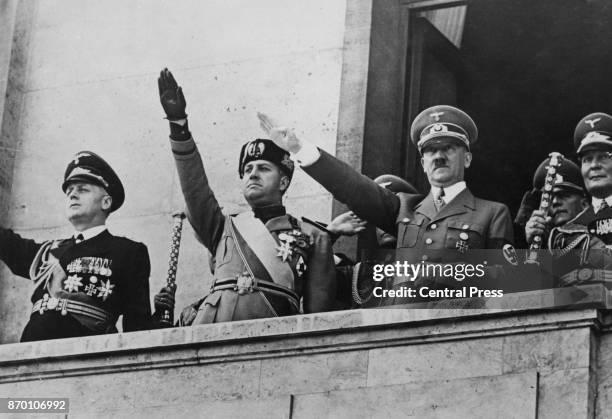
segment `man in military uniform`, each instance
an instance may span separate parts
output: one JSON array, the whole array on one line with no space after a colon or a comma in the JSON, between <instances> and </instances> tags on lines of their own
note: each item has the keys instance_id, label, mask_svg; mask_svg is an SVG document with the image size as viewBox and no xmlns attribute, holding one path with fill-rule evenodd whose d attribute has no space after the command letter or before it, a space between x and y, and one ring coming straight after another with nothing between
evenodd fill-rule
<instances>
[{"instance_id":1,"label":"man in military uniform","mask_svg":"<svg viewBox=\"0 0 612 419\"><path fill-rule=\"evenodd\" d=\"M406 193L395 194L354 170L349 166L311 144L296 137L292 130L275 125L266 115L259 114L262 127L278 145L291 152L293 157L307 173L333 194L335 198L344 203L360 217L398 238L396 247L415 251L419 260L434 262L449 262L460 260L468 249L500 248L505 244L513 241L512 224L508 208L503 204L474 197L464 182L464 170L470 166L472 158L470 147L477 139L477 128L471 118L459 109L449 106L435 106L424 111L417 116L411 127L411 138L421 155L421 163L431 185L431 192L423 199L422 195Z\"/></svg>"},{"instance_id":2,"label":"man in military uniform","mask_svg":"<svg viewBox=\"0 0 612 419\"><path fill-rule=\"evenodd\" d=\"M612 281L612 265L610 255L610 249L612 245L612 116L604 113L592 113L583 118L577 125L574 134L574 143L580 162L581 171L587 193L591 196L591 204L565 225L553 229L550 234L549 247L556 250L555 254L561 258L560 270L570 270L560 278L561 285L569 285L589 281Z\"/></svg>"},{"instance_id":3,"label":"man in military uniform","mask_svg":"<svg viewBox=\"0 0 612 419\"><path fill-rule=\"evenodd\" d=\"M200 306L193 324L229 321L297 314L302 303L304 312L315 312L331 309L335 295L335 274L330 240L329 236L314 226L302 223L286 213L282 200L292 178L294 166L287 153L267 139L258 139L245 143L241 149L238 167L239 175L243 182L243 195L253 211L224 216L208 183L200 155L187 126L186 104L182 91L169 71L164 68L159 77L159 90L161 102L170 124L171 145L188 211L188 218L199 239L213 255L212 264L215 279L210 292Z\"/></svg>"},{"instance_id":4,"label":"man in military uniform","mask_svg":"<svg viewBox=\"0 0 612 419\"><path fill-rule=\"evenodd\" d=\"M533 190L527 192L518 214L524 214L523 217L528 217L528 221L521 226L524 230L527 245L531 244L534 237L538 236L542 237L542 243L546 244L551 228L563 225L575 217L588 206L588 200L584 189L582 176L579 167L573 162L561 156L556 172L554 186L551 193L550 211L542 211L538 209L542 193L545 193L545 183L548 167L551 163L551 157L547 157L539 166L534 174L533 183ZM527 214L530 210L526 207L531 207L531 215ZM520 219L517 224L521 224Z\"/></svg>"},{"instance_id":5,"label":"man in military uniform","mask_svg":"<svg viewBox=\"0 0 612 419\"><path fill-rule=\"evenodd\" d=\"M396 248L397 241L396 237L376 227L376 252L374 258L370 258L356 262L344 259L337 263L338 281L338 291L339 301L345 302L346 308L377 307L381 305L383 301L372 297L373 287L380 284L373 282L373 267L378 264L385 263L394 263L394 252L388 252ZM338 216L327 226L328 230L335 234L351 236L365 230L365 223L351 211ZM419 194L415 187L408 182L397 176L390 174L383 174L374 179L375 183L394 193ZM394 285L387 279L388 283L382 284L383 288L390 288Z\"/></svg>"},{"instance_id":6,"label":"man in military uniform","mask_svg":"<svg viewBox=\"0 0 612 419\"><path fill-rule=\"evenodd\" d=\"M36 285L32 296L33 308L30 318L21 336L21 341L29 341L83 336L116 332L115 325L119 316L123 313L123 331L146 329L152 327L149 293L150 262L146 246L123 237L114 236L107 230L105 223L108 216L122 205L125 195L123 186L113 169L99 156L91 152L84 151L77 154L66 168L62 189L66 195L67 217L75 230L72 238L41 243L26 239L8 229L0 228L0 257L15 275L32 278Z\"/></svg>"}]
</instances>

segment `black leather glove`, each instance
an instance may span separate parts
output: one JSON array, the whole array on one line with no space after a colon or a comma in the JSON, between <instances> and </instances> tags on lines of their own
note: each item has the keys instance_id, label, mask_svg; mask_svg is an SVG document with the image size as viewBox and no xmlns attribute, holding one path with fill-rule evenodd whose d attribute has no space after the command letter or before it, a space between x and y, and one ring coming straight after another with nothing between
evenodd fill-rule
<instances>
[{"instance_id":1,"label":"black leather glove","mask_svg":"<svg viewBox=\"0 0 612 419\"><path fill-rule=\"evenodd\" d=\"M168 120L170 121L183 119L187 117L186 111L186 101L181 88L177 83L172 74L166 67L160 73L158 80L159 93L160 97L160 101Z\"/></svg>"},{"instance_id":2,"label":"black leather glove","mask_svg":"<svg viewBox=\"0 0 612 419\"><path fill-rule=\"evenodd\" d=\"M175 303L175 299L176 285L168 285L162 288L159 293L154 296L155 317L161 316L166 309L172 313L174 311Z\"/></svg>"}]
</instances>

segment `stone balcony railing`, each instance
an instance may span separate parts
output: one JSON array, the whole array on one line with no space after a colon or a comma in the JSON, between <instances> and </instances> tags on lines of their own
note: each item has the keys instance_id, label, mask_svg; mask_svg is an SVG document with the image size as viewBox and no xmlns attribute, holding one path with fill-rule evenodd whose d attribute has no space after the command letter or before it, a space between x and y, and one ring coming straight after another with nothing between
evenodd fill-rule
<instances>
[{"instance_id":1,"label":"stone balcony railing","mask_svg":"<svg viewBox=\"0 0 612 419\"><path fill-rule=\"evenodd\" d=\"M550 304L559 301L557 290L530 292L513 295L508 307L486 308L499 303L482 300L471 305L485 308L443 308L417 309L409 307L335 312L70 339L2 345L0 349L0 397L69 397L69 417L138 417L317 418L460 417L565 418L608 417L612 409L612 342L609 292L601 284L563 290L578 302L574 307L557 308Z\"/></svg>"}]
</instances>

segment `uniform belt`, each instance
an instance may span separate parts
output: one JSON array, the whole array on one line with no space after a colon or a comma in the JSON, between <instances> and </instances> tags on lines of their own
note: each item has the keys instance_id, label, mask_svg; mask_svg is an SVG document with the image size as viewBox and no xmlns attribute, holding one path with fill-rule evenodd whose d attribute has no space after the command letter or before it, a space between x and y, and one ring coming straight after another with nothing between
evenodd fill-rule
<instances>
[{"instance_id":1,"label":"uniform belt","mask_svg":"<svg viewBox=\"0 0 612 419\"><path fill-rule=\"evenodd\" d=\"M84 303L72 300L52 297L50 299L46 293L43 298L35 302L31 313L38 312L41 314L48 310L57 311L61 311L61 315L66 315L68 312L81 315L87 316L99 321L108 322L110 321L110 316L108 312L97 307Z\"/></svg>"},{"instance_id":2,"label":"uniform belt","mask_svg":"<svg viewBox=\"0 0 612 419\"><path fill-rule=\"evenodd\" d=\"M587 281L612 282L612 271L610 270L582 268L570 272L561 276L560 281L562 285L566 286L578 284Z\"/></svg>"},{"instance_id":3,"label":"uniform belt","mask_svg":"<svg viewBox=\"0 0 612 419\"><path fill-rule=\"evenodd\" d=\"M290 299L293 304L297 307L299 307L299 297L297 293L292 290L269 281L259 280L254 280L250 277L245 275L237 278L232 278L220 280L216 280L211 288L211 291L228 290L233 290L242 295L248 292L261 291L283 296Z\"/></svg>"}]
</instances>

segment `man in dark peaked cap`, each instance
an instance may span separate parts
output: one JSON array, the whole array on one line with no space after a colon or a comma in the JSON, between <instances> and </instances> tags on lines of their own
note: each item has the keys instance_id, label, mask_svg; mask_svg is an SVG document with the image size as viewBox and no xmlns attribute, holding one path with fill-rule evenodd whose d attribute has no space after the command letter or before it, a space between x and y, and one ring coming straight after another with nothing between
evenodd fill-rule
<instances>
[{"instance_id":1,"label":"man in dark peaked cap","mask_svg":"<svg viewBox=\"0 0 612 419\"><path fill-rule=\"evenodd\" d=\"M426 109L417 116L411 127L411 138L421 155L421 163L431 186L431 191L424 199L422 195L406 193L395 194L359 173L347 165L311 144L296 137L292 130L277 125L265 115L259 114L262 127L278 145L291 152L292 156L306 172L363 219L397 237L397 247L417 251L423 261L438 262L460 260L463 253L470 249L501 248L504 244L513 242L512 225L508 209L504 204L475 198L464 183L464 171L470 166L472 158L470 147L477 139L477 128L471 118L461 110L450 106L441 105Z\"/></svg>"},{"instance_id":2,"label":"man in dark peaked cap","mask_svg":"<svg viewBox=\"0 0 612 419\"><path fill-rule=\"evenodd\" d=\"M551 197L549 211L542 211L538 209L542 193L545 193L545 180L548 168L551 162L551 157L548 157L539 165L534 174L532 190L527 192L517 215L517 225L524 229L526 245L530 245L536 236L540 236L545 246L551 228L563 225L570 221L588 206L588 199L584 189L584 185L580 169L576 164L567 158L561 157L556 168L554 188L550 191ZM528 218L526 222L521 220Z\"/></svg>"},{"instance_id":3,"label":"man in dark peaked cap","mask_svg":"<svg viewBox=\"0 0 612 419\"><path fill-rule=\"evenodd\" d=\"M147 329L153 327L149 298L149 285L150 263L146 246L123 237L113 236L105 226L107 217L121 206L125 198L123 185L114 171L100 156L88 151L78 152L66 168L62 189L66 196L66 209L67 217L75 231L71 239L53 240L41 243L26 239L8 229L0 228L0 257L15 275L31 278L35 284L32 300L33 306L30 318L22 334L21 341L28 341L85 336L116 332L115 325L119 316L123 314L123 331Z\"/></svg>"},{"instance_id":4,"label":"man in dark peaked cap","mask_svg":"<svg viewBox=\"0 0 612 419\"><path fill-rule=\"evenodd\" d=\"M316 312L331 309L335 295L336 283L330 236L311 224L303 223L285 212L282 199L290 184L295 166L288 153L266 138L249 141L242 146L238 163L238 174L243 183L242 194L252 210L239 214L223 214L208 182L199 152L188 128L184 94L169 70L163 69L158 80L161 103L170 124L171 147L175 160L183 193L187 206L187 216L200 241L212 254L211 267L215 276L211 291L198 305L199 309L187 309L193 314L181 315L180 324L198 324L299 314L301 305L304 312ZM174 309L173 297L162 301L156 295L156 308Z\"/></svg>"},{"instance_id":5,"label":"man in dark peaked cap","mask_svg":"<svg viewBox=\"0 0 612 419\"><path fill-rule=\"evenodd\" d=\"M589 205L567 224L553 229L550 234L549 245L551 249L561 249L561 254L571 253L574 260L566 257L564 262L566 266L575 268L561 278L561 284L568 285L591 281L612 281L611 249L612 245L612 116L599 112L587 115L578 122L574 134L574 144L578 157L586 191L592 197Z\"/></svg>"}]
</instances>

